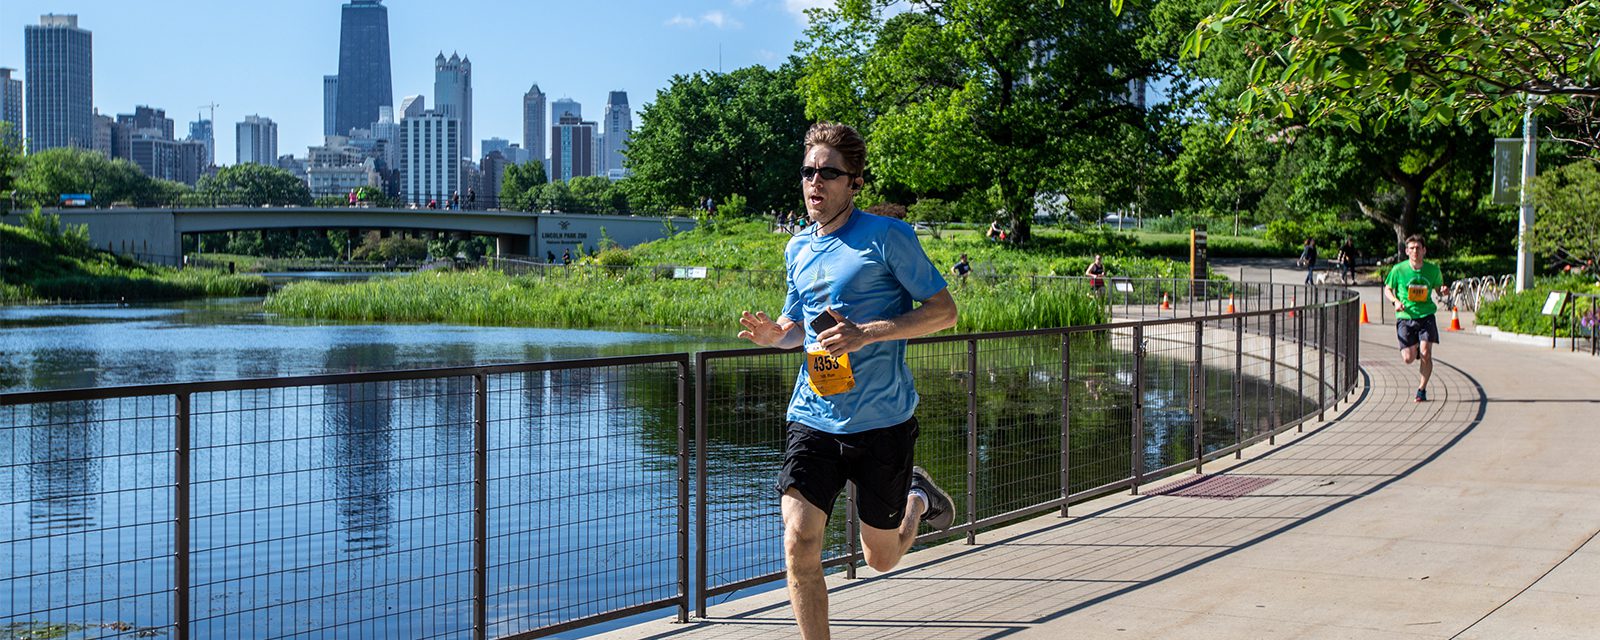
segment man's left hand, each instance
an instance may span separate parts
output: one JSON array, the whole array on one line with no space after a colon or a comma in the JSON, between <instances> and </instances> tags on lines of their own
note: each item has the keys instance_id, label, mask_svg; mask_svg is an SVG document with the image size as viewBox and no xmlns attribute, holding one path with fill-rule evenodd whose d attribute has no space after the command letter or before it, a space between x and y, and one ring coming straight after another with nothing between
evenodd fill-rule
<instances>
[{"instance_id":1,"label":"man's left hand","mask_svg":"<svg viewBox=\"0 0 1600 640\"><path fill-rule=\"evenodd\" d=\"M818 341L828 354L835 357L857 351L873 341L859 325L847 319L837 312L830 308L825 310L839 322L835 325L817 335Z\"/></svg>"}]
</instances>

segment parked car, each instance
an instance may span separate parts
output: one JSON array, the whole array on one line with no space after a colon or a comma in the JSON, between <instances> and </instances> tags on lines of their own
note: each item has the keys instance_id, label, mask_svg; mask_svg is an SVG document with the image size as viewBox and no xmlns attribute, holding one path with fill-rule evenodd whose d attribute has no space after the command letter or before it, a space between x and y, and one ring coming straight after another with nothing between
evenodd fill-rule
<instances>
[{"instance_id":1,"label":"parked car","mask_svg":"<svg viewBox=\"0 0 1600 640\"><path fill-rule=\"evenodd\" d=\"M1101 221L1102 225L1108 225L1113 226L1118 229L1133 229L1137 224L1137 219L1131 216L1115 213L1111 213L1103 217Z\"/></svg>"}]
</instances>

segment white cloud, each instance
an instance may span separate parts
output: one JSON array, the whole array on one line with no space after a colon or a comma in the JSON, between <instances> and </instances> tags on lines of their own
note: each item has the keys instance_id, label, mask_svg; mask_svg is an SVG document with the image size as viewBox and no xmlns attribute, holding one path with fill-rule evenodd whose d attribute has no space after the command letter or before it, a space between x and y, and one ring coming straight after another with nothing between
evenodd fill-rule
<instances>
[{"instance_id":1,"label":"white cloud","mask_svg":"<svg viewBox=\"0 0 1600 640\"><path fill-rule=\"evenodd\" d=\"M703 15L701 19L702 23L711 25L719 29L732 28L739 28L743 26L741 22L734 18L725 14L719 10L713 10Z\"/></svg>"},{"instance_id":2,"label":"white cloud","mask_svg":"<svg viewBox=\"0 0 1600 640\"><path fill-rule=\"evenodd\" d=\"M698 19L686 17L680 14L673 16L663 24L668 27L693 28L703 25L707 25L717 29L738 29L743 27L742 22L720 11L715 10L706 13Z\"/></svg>"}]
</instances>

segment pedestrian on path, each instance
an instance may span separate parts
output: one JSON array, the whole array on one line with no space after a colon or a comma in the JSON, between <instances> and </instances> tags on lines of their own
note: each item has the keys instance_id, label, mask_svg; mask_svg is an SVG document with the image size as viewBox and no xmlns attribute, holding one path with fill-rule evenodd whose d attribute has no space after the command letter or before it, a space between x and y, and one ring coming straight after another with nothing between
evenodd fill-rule
<instances>
[{"instance_id":1,"label":"pedestrian on path","mask_svg":"<svg viewBox=\"0 0 1600 640\"><path fill-rule=\"evenodd\" d=\"M784 348L805 347L806 354L787 412L787 445L776 487L780 495L789 596L802 639L829 639L828 597L821 559L828 517L847 480L855 483L865 559L876 571L892 570L914 541L920 521L943 531L954 518L952 500L912 460L919 428L914 413L919 400L906 361L906 340L955 326L958 311L940 271L926 256L910 224L855 209L854 198L861 188L866 158L865 141L851 126L820 122L807 131L800 184L813 230L795 235L786 247L787 297L777 321L760 312L743 312L739 336L762 346Z\"/></svg>"},{"instance_id":2,"label":"pedestrian on path","mask_svg":"<svg viewBox=\"0 0 1600 640\"><path fill-rule=\"evenodd\" d=\"M1299 265L1307 269L1306 275L1304 283L1308 286L1314 284L1314 278L1318 254L1316 246L1313 239L1308 237L1304 243L1302 253L1298 259Z\"/></svg>"},{"instance_id":3,"label":"pedestrian on path","mask_svg":"<svg viewBox=\"0 0 1600 640\"><path fill-rule=\"evenodd\" d=\"M1384 294L1386 299L1394 305L1397 335L1403 362L1409 364L1419 360L1420 379L1414 402L1427 402L1426 390L1433 368L1433 345L1440 342L1439 331L1435 317L1437 306L1432 297L1435 293L1442 296L1447 292L1437 263L1425 262L1426 248L1420 235L1410 235L1405 242L1408 261L1398 263L1390 269L1385 279Z\"/></svg>"}]
</instances>

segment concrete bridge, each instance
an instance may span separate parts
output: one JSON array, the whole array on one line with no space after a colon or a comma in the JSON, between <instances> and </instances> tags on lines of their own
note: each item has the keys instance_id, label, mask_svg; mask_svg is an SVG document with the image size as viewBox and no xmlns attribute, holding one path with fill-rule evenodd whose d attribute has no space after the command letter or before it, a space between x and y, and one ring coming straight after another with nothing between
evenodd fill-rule
<instances>
[{"instance_id":1,"label":"concrete bridge","mask_svg":"<svg viewBox=\"0 0 1600 640\"><path fill-rule=\"evenodd\" d=\"M1362 380L1357 400L1327 420L1244 452L1242 461L1073 506L1068 517L1046 516L978 535L976 544L948 543L913 553L888 574L862 569L859 579L829 576L833 638L1102 639L1161 638L1476 638L1595 638L1600 624L1600 485L1594 470L1600 451L1593 415L1600 399L1600 361L1588 355L1496 342L1472 333L1447 333L1439 349L1429 403L1412 403L1418 372L1398 359L1393 325L1362 326ZM709 616L680 625L667 620L629 627L601 636L610 640L778 639L799 637L782 587L710 607ZM1368 306L1380 303L1376 286L1361 291Z\"/></svg>"},{"instance_id":2,"label":"concrete bridge","mask_svg":"<svg viewBox=\"0 0 1600 640\"><path fill-rule=\"evenodd\" d=\"M692 228L695 224L692 218L523 212L327 207L216 207L206 208L49 209L44 211L59 215L64 225L87 225L92 245L118 253L176 260L182 253L182 235L253 230L307 229L402 230L459 233L496 238L499 254L544 256L548 252L557 254L580 247L592 251L600 241L602 232L624 247L664 237L667 220L680 231ZM6 224L20 224L21 212L3 216Z\"/></svg>"}]
</instances>

